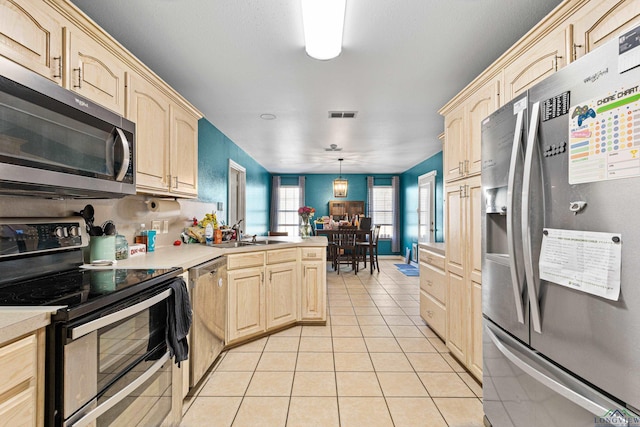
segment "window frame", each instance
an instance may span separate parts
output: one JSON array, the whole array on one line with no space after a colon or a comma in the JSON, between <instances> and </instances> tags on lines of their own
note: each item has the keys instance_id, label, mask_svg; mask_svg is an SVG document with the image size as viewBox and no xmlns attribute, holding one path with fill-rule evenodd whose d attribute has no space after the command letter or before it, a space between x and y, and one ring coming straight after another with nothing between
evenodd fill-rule
<instances>
[{"instance_id":1,"label":"window frame","mask_svg":"<svg viewBox=\"0 0 640 427\"><path fill-rule=\"evenodd\" d=\"M393 221L394 217L394 193L392 185L373 185L372 192L372 199L370 202L370 213L372 220L372 224L381 225L379 240L392 240L393 238L394 225ZM390 194L389 209L376 209L376 193L382 190ZM391 222L381 222L377 221L376 211L383 213L382 215L390 217ZM388 235L384 232L387 228L391 231Z\"/></svg>"},{"instance_id":2,"label":"window frame","mask_svg":"<svg viewBox=\"0 0 640 427\"><path fill-rule=\"evenodd\" d=\"M276 213L278 216L278 223L277 230L274 231L282 232L286 231L292 236L296 236L298 232L299 220L298 210L302 203L300 199L300 185L280 185L277 204ZM290 209L282 209L283 201L286 205L287 200L290 200L295 198L295 203L292 203ZM280 221L281 218L286 219L296 220L292 223ZM292 195L295 197L290 197Z\"/></svg>"}]
</instances>

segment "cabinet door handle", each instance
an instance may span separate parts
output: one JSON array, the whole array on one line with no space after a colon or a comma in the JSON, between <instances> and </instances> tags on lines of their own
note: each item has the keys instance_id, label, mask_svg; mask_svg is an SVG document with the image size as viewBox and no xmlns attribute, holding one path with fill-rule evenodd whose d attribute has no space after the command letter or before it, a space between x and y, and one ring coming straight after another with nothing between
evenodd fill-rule
<instances>
[{"instance_id":1,"label":"cabinet door handle","mask_svg":"<svg viewBox=\"0 0 640 427\"><path fill-rule=\"evenodd\" d=\"M74 68L73 71L78 73L78 82L77 86L75 83L73 86L75 88L81 89L82 73L82 68L80 67L78 68Z\"/></svg>"},{"instance_id":2,"label":"cabinet door handle","mask_svg":"<svg viewBox=\"0 0 640 427\"><path fill-rule=\"evenodd\" d=\"M172 175L168 174L170 175L167 175L167 180L169 189L173 188L171 187L172 181Z\"/></svg>"},{"instance_id":3,"label":"cabinet door handle","mask_svg":"<svg viewBox=\"0 0 640 427\"><path fill-rule=\"evenodd\" d=\"M458 169L459 175L463 175L463 171L462 168L463 162L459 162L458 165Z\"/></svg>"},{"instance_id":4,"label":"cabinet door handle","mask_svg":"<svg viewBox=\"0 0 640 427\"><path fill-rule=\"evenodd\" d=\"M581 44L574 43L573 46L573 60L577 59L578 55L577 50L578 48L582 48L584 46Z\"/></svg>"},{"instance_id":5,"label":"cabinet door handle","mask_svg":"<svg viewBox=\"0 0 640 427\"><path fill-rule=\"evenodd\" d=\"M555 71L558 71L559 67L559 62L558 60L563 58L563 56L554 55L554 67Z\"/></svg>"},{"instance_id":6,"label":"cabinet door handle","mask_svg":"<svg viewBox=\"0 0 640 427\"><path fill-rule=\"evenodd\" d=\"M261 272L261 284L264 284L264 274L265 273Z\"/></svg>"},{"instance_id":7,"label":"cabinet door handle","mask_svg":"<svg viewBox=\"0 0 640 427\"><path fill-rule=\"evenodd\" d=\"M57 74L56 75L54 71L53 78L61 78L62 76L62 57L60 56L52 58L54 61L58 61L57 72Z\"/></svg>"},{"instance_id":8,"label":"cabinet door handle","mask_svg":"<svg viewBox=\"0 0 640 427\"><path fill-rule=\"evenodd\" d=\"M465 160L464 163L464 172L465 174L469 174L469 160Z\"/></svg>"},{"instance_id":9,"label":"cabinet door handle","mask_svg":"<svg viewBox=\"0 0 640 427\"><path fill-rule=\"evenodd\" d=\"M173 179L175 179L175 187L173 187L177 189L178 187L178 176L177 176Z\"/></svg>"},{"instance_id":10,"label":"cabinet door handle","mask_svg":"<svg viewBox=\"0 0 640 427\"><path fill-rule=\"evenodd\" d=\"M269 280L271 283L272 281L272 277L273 271L270 271Z\"/></svg>"}]
</instances>

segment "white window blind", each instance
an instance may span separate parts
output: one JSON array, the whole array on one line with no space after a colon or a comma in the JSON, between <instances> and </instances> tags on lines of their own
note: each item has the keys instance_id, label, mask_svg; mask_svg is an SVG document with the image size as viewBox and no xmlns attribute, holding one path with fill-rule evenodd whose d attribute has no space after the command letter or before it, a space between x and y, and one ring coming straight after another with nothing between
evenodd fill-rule
<instances>
[{"instance_id":1,"label":"white window blind","mask_svg":"<svg viewBox=\"0 0 640 427\"><path fill-rule=\"evenodd\" d=\"M394 194L392 186L374 186L372 190L372 199L370 202L370 207L373 224L381 226L380 233L380 238L391 239L393 236L394 226L393 228L394 220Z\"/></svg>"},{"instance_id":2,"label":"white window blind","mask_svg":"<svg viewBox=\"0 0 640 427\"><path fill-rule=\"evenodd\" d=\"M300 197L300 190L299 186L281 186L279 191L278 210L277 208L278 222L277 231L282 232L288 232L289 236L297 236L299 222L298 209L302 204Z\"/></svg>"}]
</instances>

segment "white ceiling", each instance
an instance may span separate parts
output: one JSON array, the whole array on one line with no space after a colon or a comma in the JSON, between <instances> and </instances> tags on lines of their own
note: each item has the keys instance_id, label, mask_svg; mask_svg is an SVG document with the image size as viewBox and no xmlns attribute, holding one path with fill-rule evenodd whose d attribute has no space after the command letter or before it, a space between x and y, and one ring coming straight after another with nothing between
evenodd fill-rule
<instances>
[{"instance_id":1,"label":"white ceiling","mask_svg":"<svg viewBox=\"0 0 640 427\"><path fill-rule=\"evenodd\" d=\"M316 61L305 54L300 2L295 0L72 0L75 4L199 109L207 119L271 173L337 173L339 168L338 158L343 157L342 173L401 173L441 150L437 137L443 130L443 119L436 111L556 6L561 0L347 0L342 55L330 61ZM328 119L329 110L358 111L356 119ZM342 152L325 152L331 143L343 148ZM276 114L276 120L262 120L260 114Z\"/></svg>"}]
</instances>

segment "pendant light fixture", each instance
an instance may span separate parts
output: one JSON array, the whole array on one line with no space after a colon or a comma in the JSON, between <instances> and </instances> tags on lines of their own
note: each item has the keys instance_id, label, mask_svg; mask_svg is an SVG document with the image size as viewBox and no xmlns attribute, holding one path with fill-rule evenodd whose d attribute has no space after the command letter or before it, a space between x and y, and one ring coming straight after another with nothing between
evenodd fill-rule
<instances>
[{"instance_id":1,"label":"pendant light fixture","mask_svg":"<svg viewBox=\"0 0 640 427\"><path fill-rule=\"evenodd\" d=\"M341 53L346 4L346 0L301 0L305 41L305 48L308 55L313 58L321 60L327 60L335 58Z\"/></svg>"},{"instance_id":2,"label":"pendant light fixture","mask_svg":"<svg viewBox=\"0 0 640 427\"><path fill-rule=\"evenodd\" d=\"M348 182L346 179L342 179L341 174L341 165L344 158L339 158L340 166L340 174L338 178L333 181L333 189L334 197L339 198L343 197L347 197L348 186Z\"/></svg>"}]
</instances>

